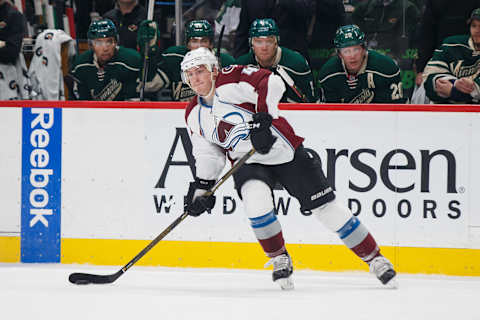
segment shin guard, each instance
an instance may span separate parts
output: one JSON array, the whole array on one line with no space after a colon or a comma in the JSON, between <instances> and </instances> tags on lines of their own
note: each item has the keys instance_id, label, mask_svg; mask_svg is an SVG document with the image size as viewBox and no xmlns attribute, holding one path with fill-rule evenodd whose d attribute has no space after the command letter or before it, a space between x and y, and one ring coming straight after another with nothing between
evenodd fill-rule
<instances>
[{"instance_id":1,"label":"shin guard","mask_svg":"<svg viewBox=\"0 0 480 320\"><path fill-rule=\"evenodd\" d=\"M281 225L274 213L272 192L269 186L265 183L259 180L249 180L243 185L241 190L244 206L251 225L255 235L267 256L272 258L286 252L284 242Z\"/></svg>"},{"instance_id":2,"label":"shin guard","mask_svg":"<svg viewBox=\"0 0 480 320\"><path fill-rule=\"evenodd\" d=\"M348 208L340 204L335 200L319 208L312 210L316 217L330 230L336 232L345 245L364 261L368 263L375 257L379 255L379 248L375 240L364 225L360 221L357 217L353 216Z\"/></svg>"}]
</instances>

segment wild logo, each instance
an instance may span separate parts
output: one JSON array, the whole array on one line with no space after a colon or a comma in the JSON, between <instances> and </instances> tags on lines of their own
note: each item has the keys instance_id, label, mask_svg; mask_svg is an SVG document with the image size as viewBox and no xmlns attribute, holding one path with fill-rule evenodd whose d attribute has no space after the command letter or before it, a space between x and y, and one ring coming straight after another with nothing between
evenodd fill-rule
<instances>
[{"instance_id":1,"label":"wild logo","mask_svg":"<svg viewBox=\"0 0 480 320\"><path fill-rule=\"evenodd\" d=\"M138 27L136 24L132 24L128 26L128 30L132 32L133 32L137 31Z\"/></svg>"},{"instance_id":2,"label":"wild logo","mask_svg":"<svg viewBox=\"0 0 480 320\"><path fill-rule=\"evenodd\" d=\"M53 32L49 32L45 34L44 39L47 40L52 40L54 36L54 33Z\"/></svg>"},{"instance_id":3,"label":"wild logo","mask_svg":"<svg viewBox=\"0 0 480 320\"><path fill-rule=\"evenodd\" d=\"M0 21L0 29L4 29L7 25L8 24L4 21Z\"/></svg>"}]
</instances>

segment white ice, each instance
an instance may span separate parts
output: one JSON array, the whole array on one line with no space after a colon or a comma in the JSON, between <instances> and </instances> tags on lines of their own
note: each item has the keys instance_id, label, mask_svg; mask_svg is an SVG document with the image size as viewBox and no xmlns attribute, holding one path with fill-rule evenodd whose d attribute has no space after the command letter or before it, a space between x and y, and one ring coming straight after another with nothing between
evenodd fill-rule
<instances>
[{"instance_id":1,"label":"white ice","mask_svg":"<svg viewBox=\"0 0 480 320\"><path fill-rule=\"evenodd\" d=\"M68 282L68 275L73 272L108 274L118 271L119 267L104 267L79 265L9 264L0 264L0 319L65 320L155 319L222 320L279 319L299 320L310 319L333 320L351 319L360 320L475 320L480 319L480 308L477 304L480 296L480 277L457 277L399 274L399 289L386 288L370 274L361 272L336 273L309 271L298 271L294 273L295 291L281 291L271 280L271 271L219 269L196 269L145 267L134 266L112 284L104 285L73 285Z\"/></svg>"}]
</instances>

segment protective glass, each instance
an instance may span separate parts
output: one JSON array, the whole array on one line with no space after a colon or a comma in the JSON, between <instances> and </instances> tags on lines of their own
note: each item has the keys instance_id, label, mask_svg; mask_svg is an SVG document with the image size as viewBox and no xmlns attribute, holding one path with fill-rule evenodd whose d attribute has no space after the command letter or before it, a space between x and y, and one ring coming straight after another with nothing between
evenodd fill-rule
<instances>
[{"instance_id":1,"label":"protective glass","mask_svg":"<svg viewBox=\"0 0 480 320\"><path fill-rule=\"evenodd\" d=\"M354 56L360 53L363 49L362 47L345 47L347 48L343 48L339 49L340 53L342 56L349 57Z\"/></svg>"},{"instance_id":2,"label":"protective glass","mask_svg":"<svg viewBox=\"0 0 480 320\"><path fill-rule=\"evenodd\" d=\"M273 36L269 36L271 37L256 37L252 39L252 45L256 47L264 47L262 46L270 47L274 47L277 43L276 38Z\"/></svg>"},{"instance_id":3,"label":"protective glass","mask_svg":"<svg viewBox=\"0 0 480 320\"><path fill-rule=\"evenodd\" d=\"M94 39L96 40L92 40L92 42L94 46L103 47L110 47L114 45L115 44L115 40L113 39Z\"/></svg>"}]
</instances>

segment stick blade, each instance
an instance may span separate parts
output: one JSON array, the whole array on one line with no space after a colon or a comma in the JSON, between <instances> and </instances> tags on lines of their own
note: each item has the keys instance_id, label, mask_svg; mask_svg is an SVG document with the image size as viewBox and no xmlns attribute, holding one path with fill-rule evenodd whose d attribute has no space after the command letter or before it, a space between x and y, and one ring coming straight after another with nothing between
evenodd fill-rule
<instances>
[{"instance_id":1,"label":"stick blade","mask_svg":"<svg viewBox=\"0 0 480 320\"><path fill-rule=\"evenodd\" d=\"M114 282L117 278L116 274L110 275L98 275L83 273L72 273L71 275L70 273L68 280L73 284L79 285L94 284L106 284Z\"/></svg>"}]
</instances>

